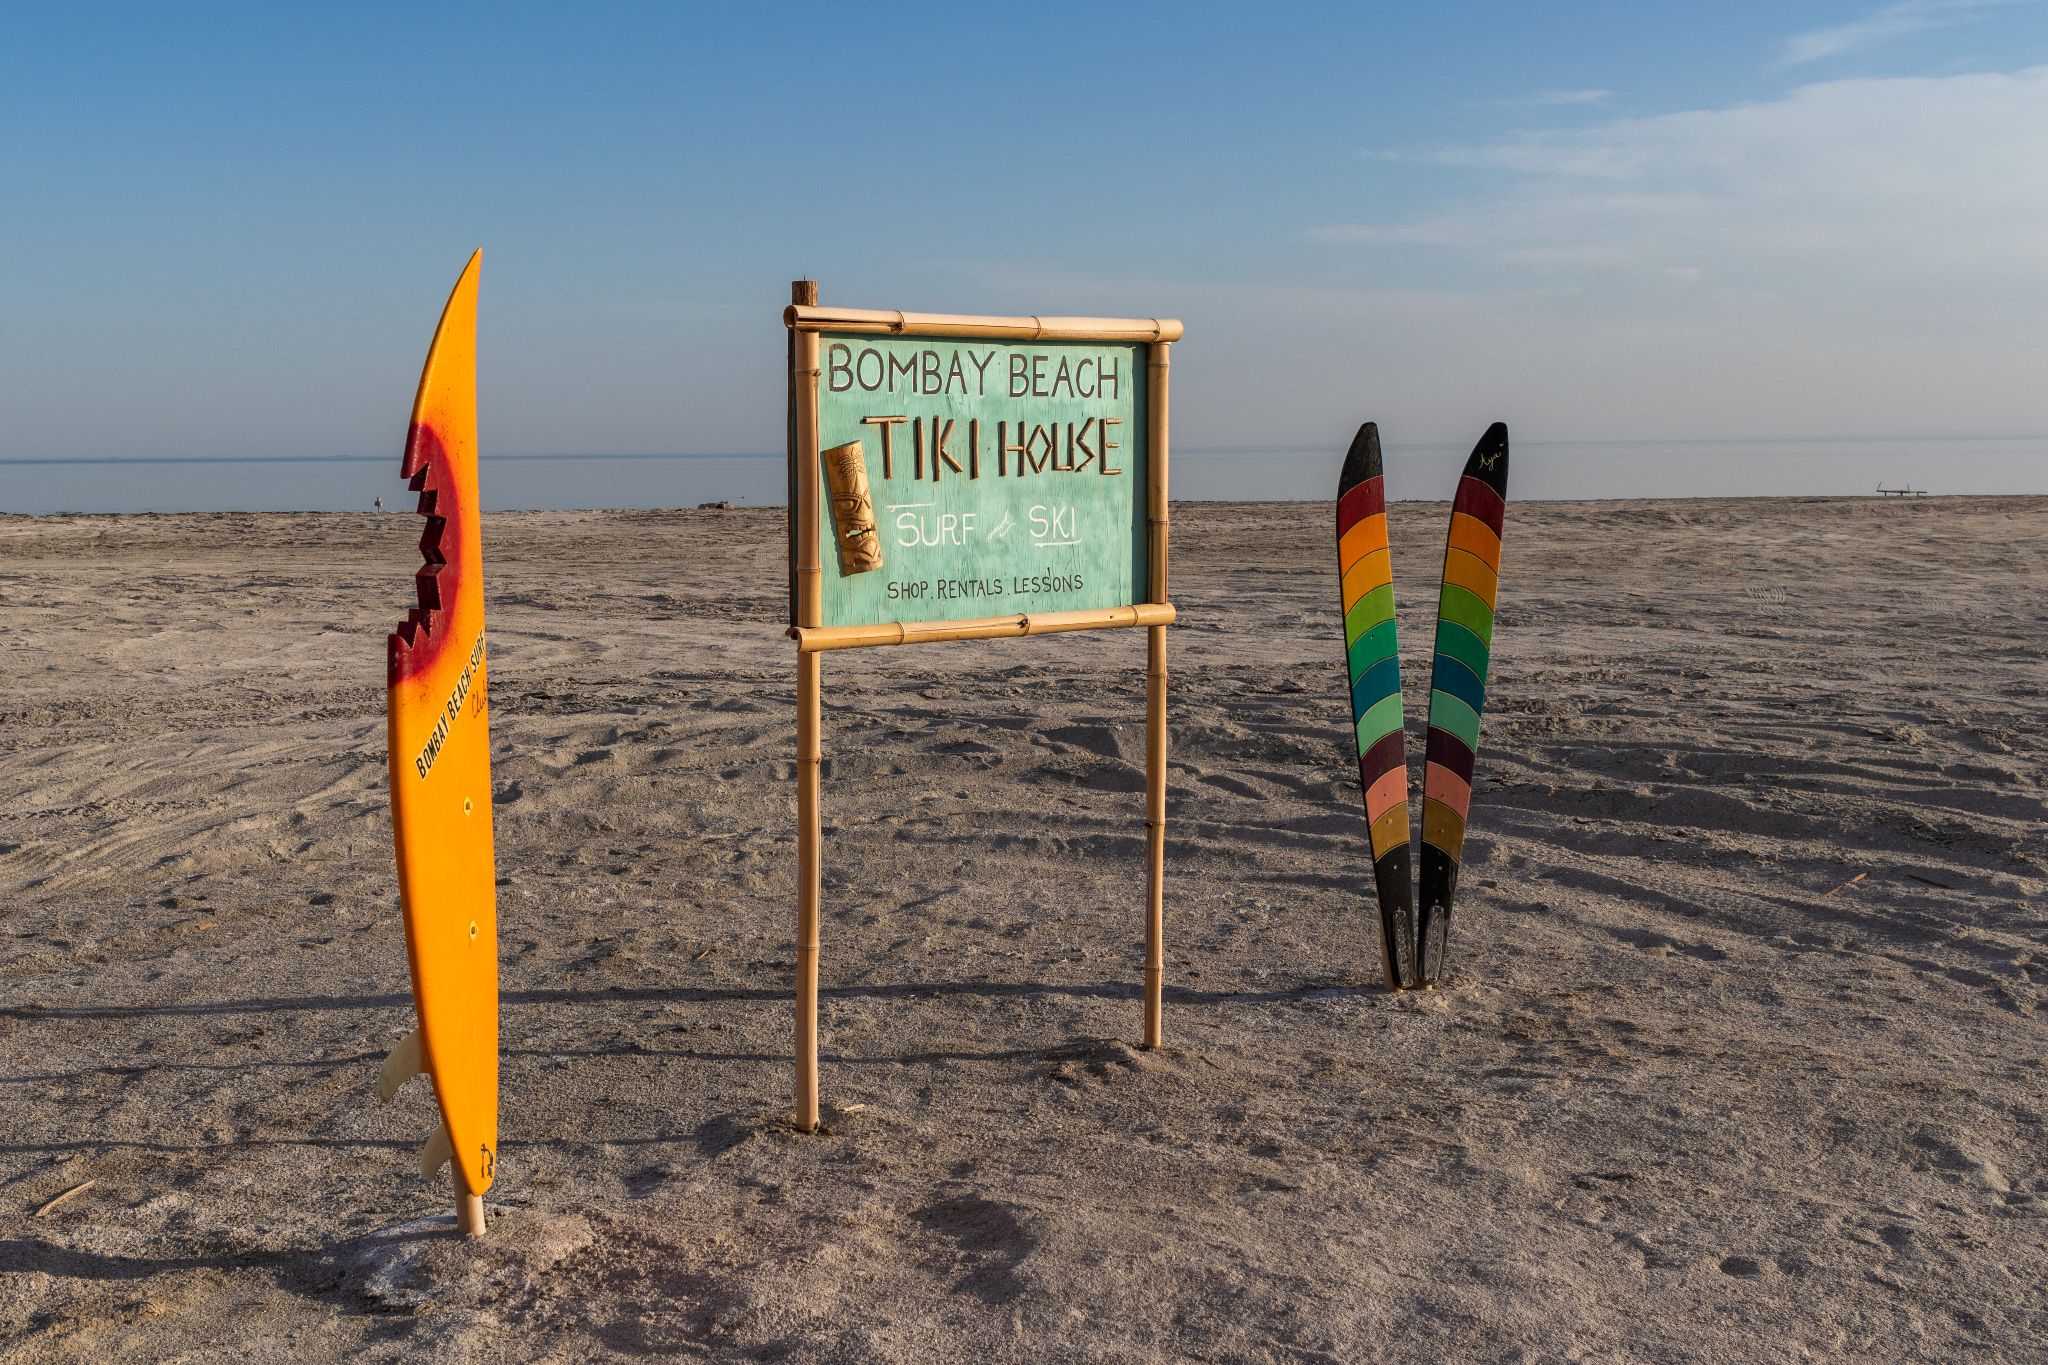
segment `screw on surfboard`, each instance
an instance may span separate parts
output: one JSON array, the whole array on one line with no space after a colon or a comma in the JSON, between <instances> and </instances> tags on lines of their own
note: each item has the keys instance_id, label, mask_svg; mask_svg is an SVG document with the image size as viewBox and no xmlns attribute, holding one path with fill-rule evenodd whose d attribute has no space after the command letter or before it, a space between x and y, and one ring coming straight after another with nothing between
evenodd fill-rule
<instances>
[{"instance_id":1,"label":"screw on surfboard","mask_svg":"<svg viewBox=\"0 0 2048 1365\"><path fill-rule=\"evenodd\" d=\"M478 257L472 256L448 300L423 370L400 472L420 496L422 566L415 576L418 603L387 641L387 708L391 800L407 954L419 1027L394 1048L379 1077L378 1094L387 1101L416 1073L430 1076L441 1117L419 1157L423 1175L451 1167L459 1226L470 1236L484 1232L482 1197L494 1178L498 1099L498 986L475 390L475 336Z\"/></svg>"},{"instance_id":2,"label":"screw on surfboard","mask_svg":"<svg viewBox=\"0 0 2048 1365\"><path fill-rule=\"evenodd\" d=\"M1362 425L1347 454L1339 484L1336 527L1348 675L1365 809L1369 825L1381 922L1383 959L1389 990L1415 985L1415 921L1413 912L1408 789L1400 676L1381 452L1376 423Z\"/></svg>"},{"instance_id":3,"label":"screw on surfboard","mask_svg":"<svg viewBox=\"0 0 2048 1365\"><path fill-rule=\"evenodd\" d=\"M1434 650L1426 747L1417 927L1418 985L1434 985L1443 968L1466 827L1493 636L1509 462L1507 426L1494 423L1472 450L1457 487L1447 539Z\"/></svg>"}]
</instances>

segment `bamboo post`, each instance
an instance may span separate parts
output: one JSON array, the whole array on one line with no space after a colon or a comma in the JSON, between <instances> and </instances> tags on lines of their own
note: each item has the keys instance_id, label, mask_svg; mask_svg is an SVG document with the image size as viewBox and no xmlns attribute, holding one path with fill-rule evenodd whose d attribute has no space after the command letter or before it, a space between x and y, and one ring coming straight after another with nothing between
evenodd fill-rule
<instances>
[{"instance_id":1,"label":"bamboo post","mask_svg":"<svg viewBox=\"0 0 2048 1365\"><path fill-rule=\"evenodd\" d=\"M1163 1044L1163 891L1167 763L1166 694L1168 674L1166 659L1166 626L1148 625L1147 704L1147 774L1148 886L1143 1047L1154 1050ZM1148 593L1151 603L1167 602L1168 472L1169 442L1168 421L1169 341L1155 341L1149 347L1148 417Z\"/></svg>"},{"instance_id":2,"label":"bamboo post","mask_svg":"<svg viewBox=\"0 0 2048 1365\"><path fill-rule=\"evenodd\" d=\"M821 877L821 654L808 652L797 655L798 883L794 1125L802 1132L816 1131L820 1121L817 1038ZM819 341L816 331L803 330L793 333L792 377L794 407L792 512L795 531L795 626L814 628L822 624L818 492L819 476L818 413ZM791 299L797 306L816 306L816 281L795 281Z\"/></svg>"},{"instance_id":3,"label":"bamboo post","mask_svg":"<svg viewBox=\"0 0 2048 1365\"><path fill-rule=\"evenodd\" d=\"M451 1159L449 1163L455 1197L457 1222L461 1234L468 1238L482 1238L486 1230L484 1206L482 1196L470 1192L459 1162Z\"/></svg>"}]
</instances>

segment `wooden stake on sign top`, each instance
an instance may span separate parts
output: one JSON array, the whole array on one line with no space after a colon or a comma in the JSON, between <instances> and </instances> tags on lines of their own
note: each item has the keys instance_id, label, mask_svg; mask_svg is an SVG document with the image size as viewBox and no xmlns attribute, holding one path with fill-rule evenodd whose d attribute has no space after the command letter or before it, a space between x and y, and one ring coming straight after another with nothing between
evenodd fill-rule
<instances>
[{"instance_id":1,"label":"wooden stake on sign top","mask_svg":"<svg viewBox=\"0 0 2048 1365\"><path fill-rule=\"evenodd\" d=\"M1149 852L1143 1047L1153 1050L1163 1043L1163 900L1166 776L1166 697L1167 693L1166 630L1164 624L1148 626L1147 709L1147 819ZM1167 602L1168 470L1169 446L1168 418L1169 342L1162 340L1149 345L1148 429L1148 594L1151 604Z\"/></svg>"},{"instance_id":2,"label":"wooden stake on sign top","mask_svg":"<svg viewBox=\"0 0 2048 1365\"><path fill-rule=\"evenodd\" d=\"M821 878L821 656L805 651L797 658L798 838L797 993L795 1028L795 1103L792 1123L802 1132L816 1131L820 1122L817 1039ZM796 539L795 590L796 627L813 629L822 625L819 496L819 333L806 330L792 333L794 514ZM817 282L795 281L792 286L793 305L816 306Z\"/></svg>"}]
</instances>

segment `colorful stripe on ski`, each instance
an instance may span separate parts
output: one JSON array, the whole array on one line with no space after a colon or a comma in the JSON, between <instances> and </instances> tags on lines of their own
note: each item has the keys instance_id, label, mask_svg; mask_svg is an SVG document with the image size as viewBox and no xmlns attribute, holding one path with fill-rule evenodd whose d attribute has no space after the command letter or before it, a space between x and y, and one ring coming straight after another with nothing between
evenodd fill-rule
<instances>
[{"instance_id":1,"label":"colorful stripe on ski","mask_svg":"<svg viewBox=\"0 0 2048 1365\"><path fill-rule=\"evenodd\" d=\"M1418 985L1435 984L1443 965L1467 819L1491 650L1500 562L1509 458L1508 432L1504 424L1494 423L1469 455L1455 497L1444 562L1432 674L1426 754L1417 939L1420 955Z\"/></svg>"},{"instance_id":2,"label":"colorful stripe on ski","mask_svg":"<svg viewBox=\"0 0 2048 1365\"><path fill-rule=\"evenodd\" d=\"M1414 930L1409 809L1401 688L1381 453L1376 423L1362 425L1347 454L1340 481L1336 528L1349 682L1365 808L1369 825L1381 919L1383 958L1390 990L1414 983Z\"/></svg>"}]
</instances>

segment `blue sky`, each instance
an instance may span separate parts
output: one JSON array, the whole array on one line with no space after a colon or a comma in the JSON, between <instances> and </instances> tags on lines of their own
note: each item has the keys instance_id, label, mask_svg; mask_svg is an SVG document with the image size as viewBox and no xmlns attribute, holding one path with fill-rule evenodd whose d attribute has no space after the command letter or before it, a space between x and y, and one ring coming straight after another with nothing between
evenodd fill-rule
<instances>
[{"instance_id":1,"label":"blue sky","mask_svg":"<svg viewBox=\"0 0 2048 1365\"><path fill-rule=\"evenodd\" d=\"M783 414L779 312L792 276L816 275L830 303L954 311L1177 314L1190 328L1176 363L1176 441L1191 446L1337 444L1367 415L1419 441L1467 438L1497 414L1550 439L2048 433L2048 11L2038 2L1867 5L1007 6L15 6L0 34L0 457L376 454L395 447L433 318L469 248L484 247L481 397L486 448L515 453L776 450Z\"/></svg>"}]
</instances>

